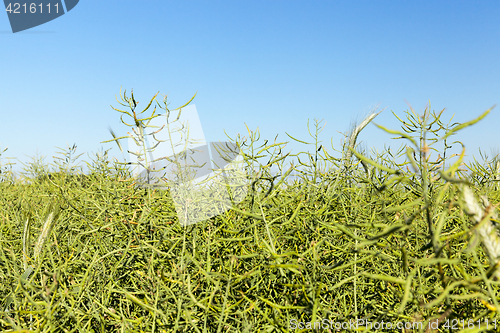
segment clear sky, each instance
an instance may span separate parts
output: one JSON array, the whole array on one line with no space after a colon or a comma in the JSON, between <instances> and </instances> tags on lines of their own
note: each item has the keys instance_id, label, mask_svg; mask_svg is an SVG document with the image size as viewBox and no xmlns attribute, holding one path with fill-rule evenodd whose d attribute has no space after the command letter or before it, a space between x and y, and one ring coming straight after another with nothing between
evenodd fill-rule
<instances>
[{"instance_id":1,"label":"clear sky","mask_svg":"<svg viewBox=\"0 0 500 333\"><path fill-rule=\"evenodd\" d=\"M125 135L128 129L119 122L119 114L109 106L119 106L115 99L122 87L130 93L131 87L143 107L155 93L168 94L171 108L183 105L197 92L194 100L207 141L226 140L224 130L233 138L237 133L246 134L245 123L252 130L259 128L263 139L290 141L285 132L308 142L307 120L325 119L326 125L320 137L328 148L341 149L342 133L348 131L353 121L360 120L377 105L386 109L374 122L398 130L399 125L391 111L402 117L409 104L421 114L430 101L433 110L439 111L446 107L443 119L464 122L473 119L500 101L500 1L336 1L248 0L178 1L82 0L74 9L57 19L25 31L13 34L6 13L0 15L0 148L10 148L3 156L19 158L15 171L39 152L49 164L58 149L77 143L77 152L93 154L101 148L112 148L111 156L123 157L114 143L100 144L110 138L109 125L119 135ZM483 121L453 137L464 142L469 154L477 156L479 147L488 153L499 148L500 105ZM371 123L359 137L366 147L401 146ZM295 152L308 149L297 143L288 147Z\"/></svg>"}]
</instances>

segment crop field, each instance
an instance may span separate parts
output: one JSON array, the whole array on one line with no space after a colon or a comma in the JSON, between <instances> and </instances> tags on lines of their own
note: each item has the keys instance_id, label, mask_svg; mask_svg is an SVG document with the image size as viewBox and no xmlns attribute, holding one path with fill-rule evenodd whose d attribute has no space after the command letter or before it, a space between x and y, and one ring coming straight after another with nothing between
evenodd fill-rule
<instances>
[{"instance_id":1,"label":"crop field","mask_svg":"<svg viewBox=\"0 0 500 333\"><path fill-rule=\"evenodd\" d=\"M295 167L285 163L293 155L284 153L284 142L259 141L258 132L248 130L248 136L233 139L242 152L249 187L242 201L206 220L188 225L181 224L170 190L139 185L128 164L110 159L106 151L96 154L85 174L73 164L78 157L73 146L50 166L35 160L25 167L24 177L14 178L5 163L0 172L0 329L7 332L221 332L355 331L414 332L500 331L499 312L500 243L496 205L499 201L500 160L496 157L464 163L465 150L459 142L460 130L486 118L490 110L466 123L445 124L441 119L445 114L431 111L430 106L419 116L413 109L400 114L401 128L391 130L377 124L381 133L391 133L401 147L397 152L388 150L381 153L360 152L357 143L358 133L377 116L372 114L346 134L344 146L337 149L342 157L336 157L317 139L323 124L318 120L309 128L311 152L297 154L302 181L285 181ZM128 121L138 142L142 142L155 110L143 117L157 97L139 114L135 99L124 94L123 103L130 111L118 110ZM120 144L121 139L113 133L109 145ZM272 167L280 169L281 178L269 172ZM459 154L450 154L451 149L459 147Z\"/></svg>"}]
</instances>

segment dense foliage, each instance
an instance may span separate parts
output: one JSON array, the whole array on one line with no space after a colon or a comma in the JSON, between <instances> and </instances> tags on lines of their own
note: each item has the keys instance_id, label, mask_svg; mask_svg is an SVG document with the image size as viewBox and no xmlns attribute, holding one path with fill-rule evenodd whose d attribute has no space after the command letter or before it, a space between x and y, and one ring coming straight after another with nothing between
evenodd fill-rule
<instances>
[{"instance_id":1,"label":"dense foliage","mask_svg":"<svg viewBox=\"0 0 500 333\"><path fill-rule=\"evenodd\" d=\"M500 196L496 184L498 171L496 159L463 165L464 151L457 156L448 156L450 136L486 116L487 112L471 123L446 125L441 122L440 115L426 110L422 117L409 110L400 132L381 128L407 142L397 153L388 150L380 154L361 154L354 149L359 126L348 135L341 158L333 158L318 140L321 122L316 122L316 132L312 134L316 154L304 153L298 156L304 166L302 181L286 182L285 159L281 153L284 143L257 145L257 133L249 131L249 138L237 138L249 167L249 181L253 186L246 199L228 211L209 220L185 227L180 226L169 191L139 188L126 165L111 161L102 152L90 165L90 175L79 175L65 163L63 171L48 178L48 166L31 165L29 170L44 170L26 176L27 181L3 179L0 185L0 326L4 330L121 332L126 331L149 332L286 332L310 323L335 331L334 325L360 319L372 322L422 322L422 333L434 322L444 333L454 321L460 329L473 327L494 330L493 322L498 316L498 267L500 252L495 254L497 231L481 232L486 225L496 226L495 204ZM284 177L273 177L269 171L272 165L278 165ZM475 202L483 210L478 222L471 207ZM470 188L486 198L471 197ZM399 332L403 330L394 328L383 330Z\"/></svg>"}]
</instances>

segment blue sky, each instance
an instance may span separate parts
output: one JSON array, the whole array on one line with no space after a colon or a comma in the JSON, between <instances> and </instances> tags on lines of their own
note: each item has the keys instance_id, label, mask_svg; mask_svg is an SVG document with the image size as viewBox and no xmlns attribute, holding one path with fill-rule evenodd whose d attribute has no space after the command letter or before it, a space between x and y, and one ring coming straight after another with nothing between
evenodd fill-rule
<instances>
[{"instance_id":1,"label":"blue sky","mask_svg":"<svg viewBox=\"0 0 500 333\"><path fill-rule=\"evenodd\" d=\"M101 148L112 148L111 155L122 159L122 155L114 143L100 144L109 138L108 125L119 135L125 135L128 129L119 122L119 115L110 105L118 107L115 97L119 95L121 87L129 93L132 87L141 107L156 93L168 94L171 108L182 105L197 93L194 100L207 141L226 140L224 130L232 137L239 133L246 135L245 123L252 130L259 128L262 139L290 141L285 132L308 142L307 120L324 119L327 123L320 137L329 150L341 148L342 133L348 131L353 121L360 120L377 105L386 109L374 122L397 130L400 126L390 110L402 117L408 108L407 100L419 114L431 102L432 109L438 111L446 107L444 118L460 122L471 120L500 101L500 1L296 1L269 0L223 1L105 1L83 0L72 10L59 18L37 27L13 34L6 14L0 14L0 38L2 47L0 67L0 148L10 148L3 156L18 158L16 170L38 153L50 163L58 148L76 143L78 152L93 154ZM478 156L478 147L489 153L499 148L500 104L485 120L453 137L465 143L469 155ZM359 137L367 148L399 147L400 143L370 124ZM294 152L308 149L301 145L292 143L287 147Z\"/></svg>"}]
</instances>

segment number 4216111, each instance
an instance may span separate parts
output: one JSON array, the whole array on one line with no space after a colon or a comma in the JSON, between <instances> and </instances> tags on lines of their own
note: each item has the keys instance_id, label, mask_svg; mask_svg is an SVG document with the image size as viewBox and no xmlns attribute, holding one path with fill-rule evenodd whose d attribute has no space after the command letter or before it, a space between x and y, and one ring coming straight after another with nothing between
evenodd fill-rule
<instances>
[{"instance_id":1,"label":"number 4216111","mask_svg":"<svg viewBox=\"0 0 500 333\"><path fill-rule=\"evenodd\" d=\"M456 329L463 329L467 328L472 329L476 328L480 329L482 327L481 326L486 328L489 329L490 327L496 329L497 325L497 323L496 319L490 321L487 319L481 322L481 320L473 321L475 320L463 320L453 319L449 320L449 319L444 323L443 328L448 328L453 330Z\"/></svg>"},{"instance_id":2,"label":"number 4216111","mask_svg":"<svg viewBox=\"0 0 500 333\"><path fill-rule=\"evenodd\" d=\"M21 5L20 3L9 3L6 8L6 11L10 14L33 13L31 14L39 13L43 13L44 9L44 8L43 4L39 4L33 3L29 4L29 6L25 3ZM55 7L55 13L58 13L58 3L52 4L51 5L50 3L46 5L45 11L50 14L51 12L51 6Z\"/></svg>"}]
</instances>

